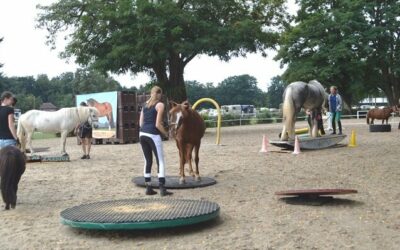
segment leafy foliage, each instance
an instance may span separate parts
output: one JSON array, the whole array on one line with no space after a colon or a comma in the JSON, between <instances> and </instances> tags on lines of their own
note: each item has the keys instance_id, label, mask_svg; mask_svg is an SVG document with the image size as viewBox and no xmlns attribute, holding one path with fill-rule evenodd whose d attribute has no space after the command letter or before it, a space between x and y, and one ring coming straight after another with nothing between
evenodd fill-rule
<instances>
[{"instance_id":1,"label":"leafy foliage","mask_svg":"<svg viewBox=\"0 0 400 250\"><path fill-rule=\"evenodd\" d=\"M120 86L120 84L111 78L106 77L95 71L84 69L80 69L75 73L69 72L53 78L49 79L47 75L39 75L36 79L33 77L13 77L9 78L5 77L0 77L0 92L7 90L16 94L18 100L17 107L21 109L24 112L31 109L38 109L43 102L50 102L61 108L75 106L74 100L75 94L91 93L111 91L127 90Z\"/></svg>"},{"instance_id":2,"label":"leafy foliage","mask_svg":"<svg viewBox=\"0 0 400 250\"><path fill-rule=\"evenodd\" d=\"M288 66L282 78L289 82L300 80L305 81L317 79L327 87L331 85L338 85L341 94L349 106L369 93L382 89L388 97L391 104L398 103L400 91L399 72L400 68L399 59L399 47L400 21L398 17L400 12L400 5L395 0L381 1L347 0L340 1L332 0L315 1L311 0L299 0L300 9L293 20L293 24L281 35L281 47L276 58Z\"/></svg>"},{"instance_id":3,"label":"leafy foliage","mask_svg":"<svg viewBox=\"0 0 400 250\"><path fill-rule=\"evenodd\" d=\"M219 57L223 60L228 60L234 56L241 56L247 53L262 51L276 45L278 37L278 29L285 19L284 0L251 0L247 1L227 0L160 0L156 1L142 0L114 0L108 1L86 0L60 0L48 6L38 6L42 11L38 19L38 26L47 29L49 33L48 42L54 46L57 34L65 31L69 32L68 38L69 42L63 55L67 57L75 56L78 63L92 66L104 72L112 72L121 73L129 71L136 73L145 71L154 77L170 98L180 102L186 99L186 93L183 75L185 66L197 55L202 54Z\"/></svg>"},{"instance_id":4,"label":"leafy foliage","mask_svg":"<svg viewBox=\"0 0 400 250\"><path fill-rule=\"evenodd\" d=\"M271 84L268 88L266 96L267 100L267 107L272 108L279 108L280 104L283 103L283 94L287 84L285 84L285 83L280 76L277 76L272 79Z\"/></svg>"},{"instance_id":5,"label":"leafy foliage","mask_svg":"<svg viewBox=\"0 0 400 250\"><path fill-rule=\"evenodd\" d=\"M262 92L257 86L257 81L254 77L247 75L236 76L230 77L218 84L218 90L217 92L219 96L219 101L221 105L236 104L252 104L258 106L262 106L264 102L261 100L263 99ZM235 101L237 103L231 103Z\"/></svg>"},{"instance_id":6,"label":"leafy foliage","mask_svg":"<svg viewBox=\"0 0 400 250\"><path fill-rule=\"evenodd\" d=\"M0 44L3 40L3 38L0 38ZM4 65L0 63L0 68L4 67L2 66ZM2 74L0 71L0 76L1 78Z\"/></svg>"},{"instance_id":7,"label":"leafy foliage","mask_svg":"<svg viewBox=\"0 0 400 250\"><path fill-rule=\"evenodd\" d=\"M224 80L215 87L214 87L212 83L208 83L204 85L199 83L195 81L186 83L186 87L188 94L188 99L192 104L196 101L201 98L211 98L215 100L221 105L246 104L258 106L264 106L266 101L265 94L257 86L257 81L254 77L247 75L240 75L236 76L230 77ZM213 106L204 104L207 107L211 107Z\"/></svg>"}]
</instances>

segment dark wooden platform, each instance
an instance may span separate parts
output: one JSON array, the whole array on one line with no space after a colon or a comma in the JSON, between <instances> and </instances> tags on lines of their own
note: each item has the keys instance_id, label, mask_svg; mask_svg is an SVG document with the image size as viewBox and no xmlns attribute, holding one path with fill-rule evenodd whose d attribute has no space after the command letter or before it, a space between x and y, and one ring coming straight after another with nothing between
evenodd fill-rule
<instances>
[{"instance_id":1,"label":"dark wooden platform","mask_svg":"<svg viewBox=\"0 0 400 250\"><path fill-rule=\"evenodd\" d=\"M319 149L328 148L336 145L343 140L346 136L347 135L325 135L323 136L314 138L307 136L299 136L299 144L301 149L306 149L315 150ZM268 142L272 145L286 149L293 149L295 141L293 140L287 141L283 141L277 140Z\"/></svg>"}]
</instances>

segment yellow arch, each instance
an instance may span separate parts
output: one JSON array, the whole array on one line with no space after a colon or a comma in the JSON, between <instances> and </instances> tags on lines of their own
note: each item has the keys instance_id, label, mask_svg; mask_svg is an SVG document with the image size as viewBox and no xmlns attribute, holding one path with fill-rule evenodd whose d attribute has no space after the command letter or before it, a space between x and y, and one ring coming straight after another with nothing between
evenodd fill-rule
<instances>
[{"instance_id":1,"label":"yellow arch","mask_svg":"<svg viewBox=\"0 0 400 250\"><path fill-rule=\"evenodd\" d=\"M217 124L217 135L216 144L219 145L220 145L220 138L221 120L221 113L220 108L217 102L214 100L210 98L201 98L193 104L192 109L196 109L196 107L200 104L204 102L209 102L213 104L216 107L218 115Z\"/></svg>"}]
</instances>

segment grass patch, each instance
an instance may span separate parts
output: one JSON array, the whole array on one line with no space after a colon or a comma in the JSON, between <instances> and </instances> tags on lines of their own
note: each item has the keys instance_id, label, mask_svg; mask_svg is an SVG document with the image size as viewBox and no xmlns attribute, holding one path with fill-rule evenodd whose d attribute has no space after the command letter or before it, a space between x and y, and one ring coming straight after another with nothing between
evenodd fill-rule
<instances>
[{"instance_id":1,"label":"grass patch","mask_svg":"<svg viewBox=\"0 0 400 250\"><path fill-rule=\"evenodd\" d=\"M38 132L34 132L33 137L32 135L32 139L36 140L39 139L45 139L56 138L56 134L54 133L46 133Z\"/></svg>"}]
</instances>

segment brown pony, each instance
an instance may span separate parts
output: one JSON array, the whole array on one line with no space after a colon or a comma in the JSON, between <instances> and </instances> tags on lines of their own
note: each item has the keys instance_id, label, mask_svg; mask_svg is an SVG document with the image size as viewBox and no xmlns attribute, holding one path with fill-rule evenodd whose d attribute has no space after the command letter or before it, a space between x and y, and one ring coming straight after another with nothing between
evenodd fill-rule
<instances>
[{"instance_id":1,"label":"brown pony","mask_svg":"<svg viewBox=\"0 0 400 250\"><path fill-rule=\"evenodd\" d=\"M114 128L113 114L112 105L108 102L98 103L95 99L91 98L87 100L87 102L89 107L95 107L98 111L99 112L98 117L102 117L106 116L109 126L109 130L111 130L111 128Z\"/></svg>"},{"instance_id":2,"label":"brown pony","mask_svg":"<svg viewBox=\"0 0 400 250\"><path fill-rule=\"evenodd\" d=\"M185 183L185 177L184 168L185 162L189 164L190 175L197 181L200 181L199 166L199 152L201 141L201 139L204 135L206 127L204 122L200 115L194 110L190 106L189 102L185 101L181 105L174 102L170 102L169 121L170 121L169 130L170 137L174 137L179 151L180 163L180 184ZM193 148L195 151L195 159L196 170L194 173L192 166L192 154Z\"/></svg>"},{"instance_id":3,"label":"brown pony","mask_svg":"<svg viewBox=\"0 0 400 250\"><path fill-rule=\"evenodd\" d=\"M392 106L394 107L386 107L382 109L376 108L369 110L366 117L367 124L375 124L374 123L374 119L377 119L382 120L382 124L384 124L385 119L386 120L386 124L388 124L388 120L391 115L391 113L396 112L398 112L398 110L397 106ZM371 123L370 123L369 119L371 119Z\"/></svg>"},{"instance_id":4,"label":"brown pony","mask_svg":"<svg viewBox=\"0 0 400 250\"><path fill-rule=\"evenodd\" d=\"M14 209L16 206L18 185L21 177L25 170L26 166L26 160L24 154L17 147L11 146L6 146L0 150L0 165L1 187L1 192L4 203L6 204L5 209L9 211L10 207Z\"/></svg>"}]
</instances>

